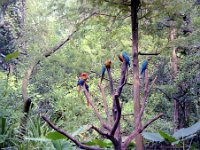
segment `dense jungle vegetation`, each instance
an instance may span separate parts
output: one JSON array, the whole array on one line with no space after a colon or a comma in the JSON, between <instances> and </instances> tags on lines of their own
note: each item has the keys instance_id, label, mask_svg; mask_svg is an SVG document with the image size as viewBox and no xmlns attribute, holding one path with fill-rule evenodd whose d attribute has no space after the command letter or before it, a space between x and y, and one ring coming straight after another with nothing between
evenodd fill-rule
<instances>
[{"instance_id":1,"label":"dense jungle vegetation","mask_svg":"<svg viewBox=\"0 0 200 150\"><path fill-rule=\"evenodd\" d=\"M133 149L141 150L150 149L149 145L153 143L160 145L164 143L174 149L178 148L195 150L200 148L200 100L200 0L56 0L0 0L0 11L0 150L62 150L89 149L93 150L110 149L120 150ZM86 79L81 76L86 73ZM103 78L101 72L105 70Z\"/></svg>"}]
</instances>

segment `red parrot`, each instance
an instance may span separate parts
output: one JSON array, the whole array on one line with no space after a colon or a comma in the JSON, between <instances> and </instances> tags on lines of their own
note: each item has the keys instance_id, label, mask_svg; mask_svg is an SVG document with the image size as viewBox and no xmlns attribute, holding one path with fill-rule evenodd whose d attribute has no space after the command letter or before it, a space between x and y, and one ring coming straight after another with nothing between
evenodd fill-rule
<instances>
[{"instance_id":1,"label":"red parrot","mask_svg":"<svg viewBox=\"0 0 200 150\"><path fill-rule=\"evenodd\" d=\"M102 73L100 83L101 84L105 74L106 69L111 68L111 60L109 59L110 60L106 60L104 65L102 67Z\"/></svg>"},{"instance_id":2,"label":"red parrot","mask_svg":"<svg viewBox=\"0 0 200 150\"><path fill-rule=\"evenodd\" d=\"M81 86L85 86L86 89L89 93L89 87L86 83L88 76L88 74L86 73L81 73L80 77L79 77L77 85L78 87L78 95L80 95ZM89 107L89 103L87 100L87 104Z\"/></svg>"}]
</instances>

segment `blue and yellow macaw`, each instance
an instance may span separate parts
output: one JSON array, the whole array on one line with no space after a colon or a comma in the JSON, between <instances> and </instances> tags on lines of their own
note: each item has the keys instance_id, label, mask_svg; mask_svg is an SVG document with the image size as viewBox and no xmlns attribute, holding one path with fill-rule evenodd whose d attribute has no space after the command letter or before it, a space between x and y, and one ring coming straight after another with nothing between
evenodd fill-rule
<instances>
[{"instance_id":1,"label":"blue and yellow macaw","mask_svg":"<svg viewBox=\"0 0 200 150\"><path fill-rule=\"evenodd\" d=\"M145 59L142 64L141 72L142 78L142 83L144 83L145 74L145 70L146 70L148 65L148 61Z\"/></svg>"},{"instance_id":2,"label":"blue and yellow macaw","mask_svg":"<svg viewBox=\"0 0 200 150\"><path fill-rule=\"evenodd\" d=\"M104 66L103 64L102 69L101 80L100 82L101 84L104 77L106 69L107 69L111 68L111 60L106 60Z\"/></svg>"},{"instance_id":3,"label":"blue and yellow macaw","mask_svg":"<svg viewBox=\"0 0 200 150\"><path fill-rule=\"evenodd\" d=\"M130 60L128 54L126 52L122 52L118 55L118 59L119 58L121 62L126 62L126 63L130 68Z\"/></svg>"}]
</instances>

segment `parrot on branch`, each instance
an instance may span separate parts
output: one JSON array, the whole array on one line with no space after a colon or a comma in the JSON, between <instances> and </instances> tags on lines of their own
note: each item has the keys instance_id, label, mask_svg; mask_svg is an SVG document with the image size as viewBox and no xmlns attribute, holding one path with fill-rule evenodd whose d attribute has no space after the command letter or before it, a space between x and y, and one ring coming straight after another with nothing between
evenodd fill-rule
<instances>
[{"instance_id":1,"label":"parrot on branch","mask_svg":"<svg viewBox=\"0 0 200 150\"><path fill-rule=\"evenodd\" d=\"M86 73L82 73L79 78L78 81L77 85L78 87L78 95L80 95L80 91L82 85L83 87L85 85L87 91L89 91L89 87L86 83L88 76L88 74Z\"/></svg>"},{"instance_id":2,"label":"parrot on branch","mask_svg":"<svg viewBox=\"0 0 200 150\"><path fill-rule=\"evenodd\" d=\"M125 52L121 52L118 56L118 57L121 62L126 62L126 65L128 65L127 70L126 79L127 81L128 75L128 67L130 67L130 60L128 54Z\"/></svg>"},{"instance_id":3,"label":"parrot on branch","mask_svg":"<svg viewBox=\"0 0 200 150\"><path fill-rule=\"evenodd\" d=\"M126 52L122 52L118 55L118 59L119 58L121 62L126 62L126 63L130 68L130 60L128 54Z\"/></svg>"},{"instance_id":4,"label":"parrot on branch","mask_svg":"<svg viewBox=\"0 0 200 150\"><path fill-rule=\"evenodd\" d=\"M86 73L82 73L79 78L78 81L77 85L78 87L78 95L80 95L81 86L86 88L86 89L89 93L89 87L86 83L88 76L88 74ZM87 102L87 106L91 105L90 104L88 100Z\"/></svg>"},{"instance_id":5,"label":"parrot on branch","mask_svg":"<svg viewBox=\"0 0 200 150\"><path fill-rule=\"evenodd\" d=\"M144 83L145 74L145 70L146 70L148 65L148 61L145 59L142 64L141 72L142 78L142 83Z\"/></svg>"},{"instance_id":6,"label":"parrot on branch","mask_svg":"<svg viewBox=\"0 0 200 150\"><path fill-rule=\"evenodd\" d=\"M101 84L105 74L106 69L112 68L111 67L111 60L109 59L110 60L106 60L104 65L102 67L102 71L100 83Z\"/></svg>"}]
</instances>

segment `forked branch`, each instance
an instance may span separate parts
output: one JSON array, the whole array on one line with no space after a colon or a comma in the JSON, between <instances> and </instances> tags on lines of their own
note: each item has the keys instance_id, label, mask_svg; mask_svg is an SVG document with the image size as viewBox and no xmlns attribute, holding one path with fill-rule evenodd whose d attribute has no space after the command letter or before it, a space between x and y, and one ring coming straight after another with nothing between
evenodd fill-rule
<instances>
[{"instance_id":1,"label":"forked branch","mask_svg":"<svg viewBox=\"0 0 200 150\"><path fill-rule=\"evenodd\" d=\"M101 126L109 131L110 131L110 127L109 126L105 124L104 119L103 121L102 117L99 112L97 108L93 102L91 98L91 96L87 90L86 89L84 85L84 94L87 100L93 109L93 110L95 113L101 125Z\"/></svg>"},{"instance_id":2,"label":"forked branch","mask_svg":"<svg viewBox=\"0 0 200 150\"><path fill-rule=\"evenodd\" d=\"M46 116L42 116L42 117L47 124L56 131L60 133L73 142L78 146L76 147L82 148L80 149L93 150L104 150L101 148L88 146L83 144L76 139L68 133L54 125Z\"/></svg>"}]
</instances>

